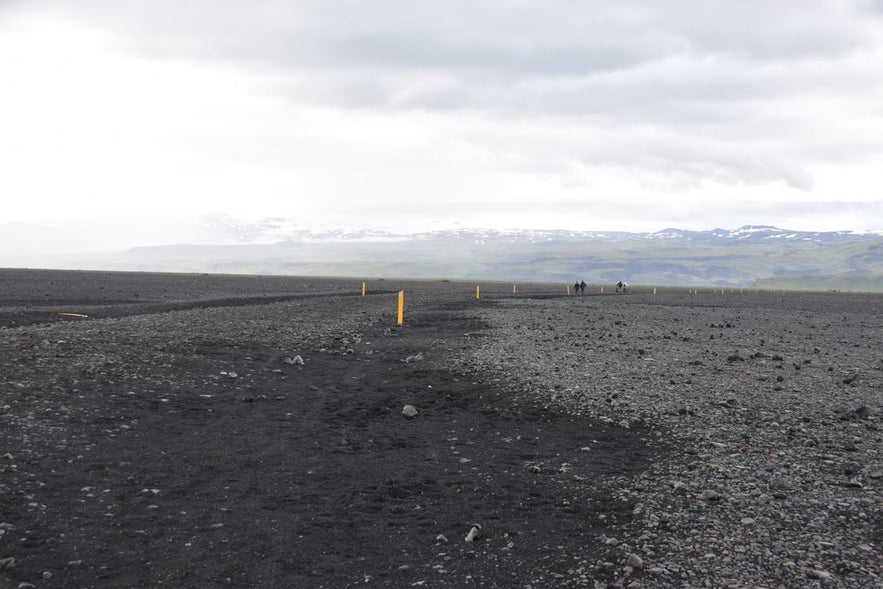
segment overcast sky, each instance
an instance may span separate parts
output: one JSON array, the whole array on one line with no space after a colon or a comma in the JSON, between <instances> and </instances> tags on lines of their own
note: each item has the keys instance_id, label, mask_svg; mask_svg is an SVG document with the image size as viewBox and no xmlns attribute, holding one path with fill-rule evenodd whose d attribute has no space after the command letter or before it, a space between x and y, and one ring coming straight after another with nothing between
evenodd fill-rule
<instances>
[{"instance_id":1,"label":"overcast sky","mask_svg":"<svg viewBox=\"0 0 883 589\"><path fill-rule=\"evenodd\" d=\"M447 0L286 0L251 2L225 0L0 0L0 222L98 221L124 214L155 217L223 213L248 219L279 215L310 224L355 224L408 230L450 226L606 230L704 229L766 223L792 229L883 230L883 0L615 0Z\"/></svg>"}]
</instances>

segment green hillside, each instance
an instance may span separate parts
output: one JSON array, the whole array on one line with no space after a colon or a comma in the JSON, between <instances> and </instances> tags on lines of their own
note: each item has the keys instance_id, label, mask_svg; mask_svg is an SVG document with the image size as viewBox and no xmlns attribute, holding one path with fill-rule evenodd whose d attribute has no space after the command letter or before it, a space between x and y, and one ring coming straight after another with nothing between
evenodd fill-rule
<instances>
[{"instance_id":1,"label":"green hillside","mask_svg":"<svg viewBox=\"0 0 883 589\"><path fill-rule=\"evenodd\" d=\"M883 293L883 274L858 275L854 274L839 274L837 275L803 276L788 276L768 278L757 281L756 286L762 288L790 290L848 291L865 292L874 292Z\"/></svg>"},{"instance_id":2,"label":"green hillside","mask_svg":"<svg viewBox=\"0 0 883 589\"><path fill-rule=\"evenodd\" d=\"M414 238L382 242L348 241L328 243L307 243L287 241L263 245L198 246L170 246L137 248L81 266L99 269L305 275L316 276L353 276L538 281L571 283L576 280L605 284L624 280L637 284L696 286L756 286L827 290L880 290L880 278L883 274L883 237L827 242L808 240L707 240L630 238L626 239L563 239L534 242L453 238L449 237Z\"/></svg>"}]
</instances>

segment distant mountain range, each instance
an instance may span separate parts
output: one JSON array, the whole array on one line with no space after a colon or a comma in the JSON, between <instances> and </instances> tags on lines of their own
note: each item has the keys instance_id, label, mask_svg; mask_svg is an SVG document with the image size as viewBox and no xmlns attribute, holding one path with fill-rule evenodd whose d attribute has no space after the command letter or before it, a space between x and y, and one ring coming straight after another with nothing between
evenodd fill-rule
<instances>
[{"instance_id":1,"label":"distant mountain range","mask_svg":"<svg viewBox=\"0 0 883 589\"><path fill-rule=\"evenodd\" d=\"M51 265L41 261L39 256L10 261L9 255L0 257L1 265L123 270L441 279L570 282L578 280L609 285L621 279L635 284L701 286L761 286L777 288L866 290L883 291L883 236L873 233L792 231L769 226L745 226L732 230L689 231L671 228L651 233L457 229L408 234L385 231L304 228L287 219L273 218L254 223L245 223L217 216L200 220L201 244L163 245L133 248L123 251L53 257Z\"/></svg>"},{"instance_id":2,"label":"distant mountain range","mask_svg":"<svg viewBox=\"0 0 883 589\"><path fill-rule=\"evenodd\" d=\"M304 228L291 219L267 218L255 223L243 223L229 217L216 215L201 218L201 224L227 243L275 243L281 241L310 242L397 241L444 239L471 240L477 243L531 243L600 241L663 240L677 240L700 243L714 243L777 240L811 241L818 243L839 243L879 239L883 234L846 231L818 232L792 231L764 225L744 226L737 229L715 229L708 231L692 231L670 228L650 233L550 230L526 230L455 229L408 233L399 233L377 229Z\"/></svg>"}]
</instances>

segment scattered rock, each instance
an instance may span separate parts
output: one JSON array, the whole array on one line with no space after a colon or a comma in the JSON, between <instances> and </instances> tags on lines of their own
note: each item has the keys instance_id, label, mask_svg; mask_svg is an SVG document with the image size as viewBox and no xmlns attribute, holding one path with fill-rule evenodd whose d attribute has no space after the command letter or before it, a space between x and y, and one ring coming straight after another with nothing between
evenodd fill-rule
<instances>
[{"instance_id":1,"label":"scattered rock","mask_svg":"<svg viewBox=\"0 0 883 589\"><path fill-rule=\"evenodd\" d=\"M851 411L843 411L840 416L840 420L844 421L859 420L863 420L868 418L870 414L870 410L865 404Z\"/></svg>"},{"instance_id":2,"label":"scattered rock","mask_svg":"<svg viewBox=\"0 0 883 589\"><path fill-rule=\"evenodd\" d=\"M700 499L706 501L720 501L722 497L719 492L709 489L705 489L699 496Z\"/></svg>"},{"instance_id":3,"label":"scattered rock","mask_svg":"<svg viewBox=\"0 0 883 589\"><path fill-rule=\"evenodd\" d=\"M640 556L634 553L630 553L626 560L626 566L629 566L637 570L643 569L644 565L643 561Z\"/></svg>"},{"instance_id":4,"label":"scattered rock","mask_svg":"<svg viewBox=\"0 0 883 589\"><path fill-rule=\"evenodd\" d=\"M464 541L472 542L479 538L481 528L480 524L474 524L466 536Z\"/></svg>"},{"instance_id":5,"label":"scattered rock","mask_svg":"<svg viewBox=\"0 0 883 589\"><path fill-rule=\"evenodd\" d=\"M832 578L832 573L822 569L811 569L807 571L807 576L812 579L825 580Z\"/></svg>"},{"instance_id":6,"label":"scattered rock","mask_svg":"<svg viewBox=\"0 0 883 589\"><path fill-rule=\"evenodd\" d=\"M487 305L475 313L495 330L486 343L473 338L468 350L454 349L464 359L466 377L491 386L486 367L496 368L501 386L482 389L481 409L508 391L587 420L586 439L554 447L527 430L538 452L519 451L502 469L536 487L565 483L552 505L586 509L579 489L620 502L616 509L605 510L606 503L589 504L603 512L607 544L603 553L580 562L571 538L549 539L548 554L559 541L561 554L541 563L527 576L513 575L513 585L635 587L639 580L647 587L754 586L875 586L881 577L878 544L872 534L882 512L877 498L883 472L878 451L883 417L878 410L880 363L878 320L859 326L863 311L844 310L844 318L827 313L816 298L800 299L799 311L790 309L784 293L754 296L743 308L734 295L716 304L663 308L631 304L625 309L598 300L578 310L557 300L520 300L517 307ZM262 389L272 398L280 389L270 389L257 373L218 373L218 368L200 368L196 377L210 376L212 382L162 382L167 373L157 364L145 371L153 391L170 397L169 410L209 412L226 409L221 399L254 401ZM636 436L663 455L644 470L617 476L598 475L589 464L607 458L610 442L601 429L617 423L631 424ZM451 424L453 459L446 443L426 453L430 462L446 464L463 477L455 489L470 492L488 477L475 444L486 441L462 423ZM507 538L481 538L478 545L453 547L437 530L438 558L400 566L404 578L386 579L393 584L422 583L423 570L450 571L450 586L462 584L464 568L454 562L460 551L482 557L514 546ZM94 455L87 440L73 439L60 455L92 464L80 485L101 485L77 496L89 507L107 508L128 492L115 487L105 496L100 472L132 470ZM53 504L37 487L41 478L52 485L52 478L30 473L39 457L24 443L3 448L15 453L24 486L19 504L25 513ZM88 374L115 383L107 388L106 435L116 436L125 412L116 406L130 382L122 364ZM286 329L279 335L306 352L327 348L330 354L350 353L359 339L334 327L317 327L322 339L298 339ZM290 393L292 412L300 396L319 399L307 391L335 391L333 383L285 368L271 381ZM413 330L401 330L402 346L387 357L389 342L378 342L374 364L420 362L424 354L405 355L414 349L431 349L432 363L448 344L409 343ZM395 484L376 493L382 515L403 495L402 514L432 506L411 494L423 484L419 478L414 488ZM326 440L341 454L386 442L374 431L361 431L351 442L347 431L331 430ZM509 449L525 443L508 427L522 424L515 408L502 426L494 425ZM265 352L238 347L241 341L226 336L238 351L212 356L211 361L241 362L251 352L259 363ZM82 383L68 380L55 383L66 399L90 400ZM0 540L18 547L19 537L40 537L42 529L10 534L8 524L0 524ZM14 572L35 583L49 561L26 568L21 556ZM0 421L17 414L19 394L13 394L0 412ZM45 421L41 412L12 423L13 431ZM609 330L616 313L632 316L630 329ZM67 361L79 361L51 336L52 354ZM312 352L310 374L320 361L363 366ZM783 355L750 354L757 347L794 356L783 370ZM510 520L498 527L528 534L535 530ZM481 526L461 526L470 544L479 538ZM386 398L371 407L389 417L391 407ZM694 336L670 338L664 335L678 321L678 333ZM198 404L188 405L190 391L205 392ZM67 574L95 573L89 569L57 572L56 583ZM178 513L163 493L162 512ZM705 326L713 319L715 340L708 341ZM419 416L412 404L401 411L406 418ZM302 366L302 356L283 359L289 366ZM0 472L14 460L10 453L0 460ZM154 497L134 497L140 510ZM813 364L801 359L826 348ZM235 406L243 412L254 409L281 405ZM369 330L377 337L384 329L376 321ZM574 464L570 473L557 467L566 460ZM443 403L446 395L433 393L432 403ZM402 564L396 548L391 571ZM438 405L423 420L443 414ZM138 480L131 489L158 483ZM408 400L424 404L421 391ZM734 323L718 323L722 316L732 316ZM341 400L341 416L350 408ZM608 344L621 336L621 347ZM747 361L733 350L745 350ZM775 302L766 308L763 296Z\"/></svg>"}]
</instances>

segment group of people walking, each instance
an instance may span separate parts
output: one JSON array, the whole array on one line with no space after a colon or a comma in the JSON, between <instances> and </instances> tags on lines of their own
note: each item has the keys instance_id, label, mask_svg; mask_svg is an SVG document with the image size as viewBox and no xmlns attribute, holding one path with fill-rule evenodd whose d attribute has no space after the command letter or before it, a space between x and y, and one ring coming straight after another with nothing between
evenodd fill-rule
<instances>
[{"instance_id":1,"label":"group of people walking","mask_svg":"<svg viewBox=\"0 0 883 589\"><path fill-rule=\"evenodd\" d=\"M576 295L584 294L586 289L587 285L584 281L574 282L573 289L573 294ZM629 284L623 281L619 281L616 285L616 292L629 292Z\"/></svg>"}]
</instances>

